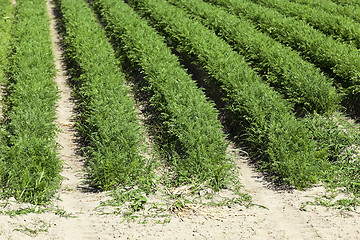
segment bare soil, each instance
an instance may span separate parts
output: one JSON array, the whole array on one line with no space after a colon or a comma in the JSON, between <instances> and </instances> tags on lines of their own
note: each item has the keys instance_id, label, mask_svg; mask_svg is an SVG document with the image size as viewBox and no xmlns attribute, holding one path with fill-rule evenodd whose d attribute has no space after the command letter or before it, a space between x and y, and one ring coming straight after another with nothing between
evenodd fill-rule
<instances>
[{"instance_id":1,"label":"bare soil","mask_svg":"<svg viewBox=\"0 0 360 240\"><path fill-rule=\"evenodd\" d=\"M149 196L146 209L153 208L154 203L165 204L165 208L158 207L159 212L152 218L145 212L143 217L130 220L116 214L102 214L114 210L113 208L98 208L102 202L110 198L103 192L98 193L90 191L84 182L83 159L78 153L77 136L74 124L74 111L75 103L71 93L71 88L67 85L68 77L63 64L60 38L56 30L53 12L53 4L49 1L48 6L51 23L51 29L57 74L55 79L61 92L61 98L58 103L57 114L58 118L57 122L62 131L59 134L58 141L61 147L59 154L64 164L63 176L65 177L58 198L54 201L52 206L53 210L40 213L32 213L20 215L0 215L0 239L74 239L78 240L83 239L197 239L360 239L360 211L341 211L320 206L305 205L308 201L312 201L325 194L325 189L320 185L304 191L291 190L276 190L248 163L249 159L242 156L239 151L234 147L229 148L229 153L235 160L240 169L240 178L243 185L242 191L252 196L254 205L248 208L236 205L232 207L195 205L189 204L181 209L175 209L164 202L164 198L158 195ZM19 204L11 200L4 210L13 210L30 207L26 204ZM218 197L231 196L226 190L219 192Z\"/></svg>"}]
</instances>

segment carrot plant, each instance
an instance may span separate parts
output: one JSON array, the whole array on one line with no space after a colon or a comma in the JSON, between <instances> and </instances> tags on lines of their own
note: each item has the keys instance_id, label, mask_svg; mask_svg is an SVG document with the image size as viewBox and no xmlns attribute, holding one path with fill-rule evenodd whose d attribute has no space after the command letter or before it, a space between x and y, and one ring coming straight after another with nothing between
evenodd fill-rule
<instances>
[{"instance_id":1,"label":"carrot plant","mask_svg":"<svg viewBox=\"0 0 360 240\"><path fill-rule=\"evenodd\" d=\"M360 23L358 23L354 20L346 17L347 16L336 15L328 13L320 9L314 8L310 6L303 5L285 0L280 1L274 0L250 0L256 3L272 8L286 16L290 16L295 18L300 19L306 22L310 25L319 30L332 37L353 45L358 48L360 48Z\"/></svg>"},{"instance_id":2,"label":"carrot plant","mask_svg":"<svg viewBox=\"0 0 360 240\"><path fill-rule=\"evenodd\" d=\"M80 106L79 129L84 140L85 147L83 149L89 165L89 178L92 185L105 191L119 186L138 185L145 188L149 187L152 179L152 164L142 156L143 146L143 133L134 106L134 102L129 95L129 89L125 85L125 76L121 71L119 64L115 58L113 50L105 35L104 31L88 6L84 1L62 0L58 2L60 10L66 48L65 52L76 87L75 91L80 100Z\"/></svg>"},{"instance_id":3,"label":"carrot plant","mask_svg":"<svg viewBox=\"0 0 360 240\"><path fill-rule=\"evenodd\" d=\"M324 163L319 175L321 181L326 182L330 188L345 188L350 192L357 194L359 193L359 163L360 153L359 155L360 141L358 129L355 124L351 124L346 120L342 114L336 113L325 117L317 114L307 116L304 120L300 120L309 131L312 137L311 138L315 140L318 151L320 153L328 160ZM192 9L198 10L193 5ZM214 8L213 13L218 12ZM230 23L232 21L225 21ZM187 0L189 3L191 0ZM240 15L239 19L242 19ZM212 19L215 23L215 19Z\"/></svg>"},{"instance_id":4,"label":"carrot plant","mask_svg":"<svg viewBox=\"0 0 360 240\"><path fill-rule=\"evenodd\" d=\"M330 0L290 0L291 2L295 2L297 3L306 5L317 8L317 9L321 9L332 14L340 15L349 17L357 21L358 22L360 22L360 6L354 5L356 4L343 6L336 3Z\"/></svg>"},{"instance_id":5,"label":"carrot plant","mask_svg":"<svg viewBox=\"0 0 360 240\"><path fill-rule=\"evenodd\" d=\"M150 103L155 110L159 119L157 135L158 141L161 145L162 156L166 157L167 161L175 173L176 184L206 181L212 187L217 188L225 186L229 172L229 164L225 154L227 145L221 124L217 119L218 115L213 103L208 101L205 95L192 79L180 65L178 58L172 54L162 38L124 2L115 0L95 0L97 6L111 34L120 45L130 61L142 72L151 92Z\"/></svg>"},{"instance_id":6,"label":"carrot plant","mask_svg":"<svg viewBox=\"0 0 360 240\"><path fill-rule=\"evenodd\" d=\"M244 130L240 134L246 140L253 155L259 157L261 165L277 175L281 180L301 188L308 186L312 183L317 181L317 170L323 159L316 150L315 144L306 128L298 121L292 113L292 106L259 77L243 58L232 50L231 46L207 29L199 22L190 18L185 12L163 0L131 0L130 4L145 16L150 18L156 25L160 31L173 41L179 51L192 55L211 77L208 84L215 87L219 85L218 91L222 92L224 101L227 105L228 110L232 112L235 121Z\"/></svg>"},{"instance_id":7,"label":"carrot plant","mask_svg":"<svg viewBox=\"0 0 360 240\"><path fill-rule=\"evenodd\" d=\"M263 32L267 33L278 41L299 51L303 57L312 62L325 71L337 79L337 84L343 87L347 93L347 97L355 99L354 103L357 104L360 97L360 51L351 45L344 44L316 30L302 21L290 17L286 17L272 9L266 8L247 0L240 1L232 0L204 0L224 7L230 12L237 15L241 18L245 17L250 20Z\"/></svg>"},{"instance_id":8,"label":"carrot plant","mask_svg":"<svg viewBox=\"0 0 360 240\"><path fill-rule=\"evenodd\" d=\"M13 50L10 62L11 68L9 72L10 80L6 102L7 108L5 113L4 134L1 147L1 165L0 178L3 191L8 195L27 202L40 203L50 200L60 183L60 176L61 164L57 156L56 150L57 146L55 141L57 128L54 123L55 117L55 105L58 97L56 85L53 78L55 74L49 28L49 21L44 0L20 0L17 5L16 18L13 37Z\"/></svg>"},{"instance_id":9,"label":"carrot plant","mask_svg":"<svg viewBox=\"0 0 360 240\"><path fill-rule=\"evenodd\" d=\"M333 2L346 6L360 6L360 2L356 0L332 0Z\"/></svg>"},{"instance_id":10,"label":"carrot plant","mask_svg":"<svg viewBox=\"0 0 360 240\"><path fill-rule=\"evenodd\" d=\"M355 122L348 119L338 113L336 113L331 116L321 116L316 114L303 119L304 124L311 132L319 150L326 151L329 157L328 167L321 174L321 179L323 183L326 183L329 188L336 191L340 189L346 192L350 192L356 196L360 196L360 137L359 126Z\"/></svg>"},{"instance_id":11,"label":"carrot plant","mask_svg":"<svg viewBox=\"0 0 360 240\"><path fill-rule=\"evenodd\" d=\"M8 55L10 54L11 30L13 23L13 16L15 7L12 5L12 1L10 0L0 0L0 7L1 5L0 12L0 84L4 83L6 82L6 78L5 73L8 66Z\"/></svg>"},{"instance_id":12,"label":"carrot plant","mask_svg":"<svg viewBox=\"0 0 360 240\"><path fill-rule=\"evenodd\" d=\"M222 9L200 1L192 0L172 0L171 3L184 8L193 15L198 17L201 22L221 36L250 61L252 66L258 69L261 74L279 91L284 94L286 98L309 111L315 111L319 113L331 113L337 108L340 98L329 79L324 76L315 66L303 60L298 53L283 45L268 36L255 29L255 27L247 21L236 17L228 13Z\"/></svg>"}]
</instances>

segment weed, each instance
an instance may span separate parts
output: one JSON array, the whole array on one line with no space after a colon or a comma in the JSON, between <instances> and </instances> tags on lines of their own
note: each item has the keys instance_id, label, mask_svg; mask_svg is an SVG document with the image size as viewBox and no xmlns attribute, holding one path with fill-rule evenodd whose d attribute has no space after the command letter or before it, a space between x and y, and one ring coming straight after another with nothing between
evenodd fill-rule
<instances>
[{"instance_id":1,"label":"weed","mask_svg":"<svg viewBox=\"0 0 360 240\"><path fill-rule=\"evenodd\" d=\"M19 228L16 228L12 231L18 231L23 233L31 237L34 237L38 235L39 233L44 232L48 232L49 226L50 228L50 223L40 220L40 221L32 225L35 225L30 227L29 227L23 224L21 224Z\"/></svg>"},{"instance_id":2,"label":"weed","mask_svg":"<svg viewBox=\"0 0 360 240\"><path fill-rule=\"evenodd\" d=\"M56 215L57 215L61 217L70 218L77 218L77 216L71 213L67 213L64 209L59 209L61 208L57 207L53 210L55 214Z\"/></svg>"}]
</instances>

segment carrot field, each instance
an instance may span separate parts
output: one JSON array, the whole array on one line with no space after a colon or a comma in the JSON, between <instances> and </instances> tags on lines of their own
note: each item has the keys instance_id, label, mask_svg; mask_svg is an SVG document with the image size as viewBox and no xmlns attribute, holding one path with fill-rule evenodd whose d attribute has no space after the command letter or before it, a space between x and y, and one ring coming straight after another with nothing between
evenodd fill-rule
<instances>
[{"instance_id":1,"label":"carrot field","mask_svg":"<svg viewBox=\"0 0 360 240\"><path fill-rule=\"evenodd\" d=\"M266 176L268 182L277 186L302 190L321 184L332 190L339 189L352 197L338 204L351 208L357 206L360 192L360 134L358 125L360 100L360 5L358 1L308 0L54 0L54 13L63 63L74 103L72 131L76 132L76 154L83 159L80 170L85 172L82 180L89 191L95 192L140 189L134 193L130 191L125 200L137 200L133 210L141 209L150 195L158 190L159 183L172 189L192 185L192 194L199 194L205 187L215 192L225 189L240 189L242 183L235 180L238 173L234 158L228 151L230 144L249 157L249 163ZM28 202L36 205L49 203L56 197L65 178L62 174L67 161L59 152L62 147L57 139L63 128L58 123L61 93L54 79L57 73L50 31L50 20L45 0L0 0L0 83L2 87L0 146L0 176L1 194L4 199L14 198L20 202Z\"/></svg>"},{"instance_id":2,"label":"carrot field","mask_svg":"<svg viewBox=\"0 0 360 240\"><path fill-rule=\"evenodd\" d=\"M161 236L165 239L201 239L236 239L239 230L245 239L253 237L295 239L334 238L360 236L351 230L358 218L345 219L343 213L357 217L360 197L360 3L356 0L18 0L0 0L0 206L0 235L24 239L25 235L42 239L85 239L130 238L129 232L137 239L153 239ZM166 232L128 225L126 232L118 217L131 221L161 223ZM191 214L198 222L201 215L204 228L192 229L193 225L181 225ZM329 214L340 213L339 224ZM325 220L332 223L333 231L325 228ZM319 206L338 211L322 212ZM176 216L175 225L170 224L171 216ZM32 216L37 213L41 220Z\"/></svg>"}]
</instances>

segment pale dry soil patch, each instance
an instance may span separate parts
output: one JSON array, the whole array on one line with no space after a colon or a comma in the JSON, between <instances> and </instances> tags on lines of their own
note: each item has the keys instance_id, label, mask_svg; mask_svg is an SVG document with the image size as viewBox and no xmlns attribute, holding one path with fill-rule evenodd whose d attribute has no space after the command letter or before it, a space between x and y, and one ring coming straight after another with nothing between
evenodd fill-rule
<instances>
[{"instance_id":1,"label":"pale dry soil patch","mask_svg":"<svg viewBox=\"0 0 360 240\"><path fill-rule=\"evenodd\" d=\"M53 14L53 6L49 1L48 6L51 19L51 29L57 72L56 81L61 91L61 98L58 103L57 122L62 131L59 134L58 141L61 146L59 155L64 163L64 169L62 174L65 178L57 200L54 200L48 211L18 215L0 214L0 239L66 239L70 240L75 239L173 239L360 239L360 211L341 211L320 206L304 205L307 201L314 201L317 197L325 195L325 189L320 185L304 191L291 190L293 191L276 190L257 172L248 164L249 159L242 156L235 147L230 147L229 152L239 167L239 177L243 186L242 191L252 196L254 205L248 208L238 205L231 207L223 206L219 207L196 204L187 204L182 208L176 209L173 202L166 200L161 192L149 197L144 211L140 211L137 218L125 218L120 214L103 214L113 212L116 208L110 207L98 208L101 202L111 198L105 193L95 193L87 190L87 186L84 182L83 159L78 153L77 138L73 120L74 110L74 101L71 95L71 89L67 84L68 78L63 66L62 51L59 45L60 38L55 29L55 20ZM6 207L2 207L1 211L17 210L32 207L27 204L20 204L10 200ZM232 193L225 190L215 195L219 197L231 197ZM173 190L181 193L186 188Z\"/></svg>"}]
</instances>

